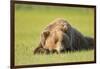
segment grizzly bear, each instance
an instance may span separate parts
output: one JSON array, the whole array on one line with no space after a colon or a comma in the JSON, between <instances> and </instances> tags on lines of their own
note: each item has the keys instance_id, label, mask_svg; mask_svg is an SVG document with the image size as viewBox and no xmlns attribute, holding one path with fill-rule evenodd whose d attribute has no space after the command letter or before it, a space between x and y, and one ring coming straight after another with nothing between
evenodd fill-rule
<instances>
[{"instance_id":1,"label":"grizzly bear","mask_svg":"<svg viewBox=\"0 0 100 69\"><path fill-rule=\"evenodd\" d=\"M47 53L45 54L52 53L60 53L68 51L73 51L82 50L93 49L94 47L94 42L93 38L84 36L77 30L70 25L65 19L59 18L57 19L56 19L47 26L41 34L40 42L38 47L34 50L34 54L39 53Z\"/></svg>"}]
</instances>

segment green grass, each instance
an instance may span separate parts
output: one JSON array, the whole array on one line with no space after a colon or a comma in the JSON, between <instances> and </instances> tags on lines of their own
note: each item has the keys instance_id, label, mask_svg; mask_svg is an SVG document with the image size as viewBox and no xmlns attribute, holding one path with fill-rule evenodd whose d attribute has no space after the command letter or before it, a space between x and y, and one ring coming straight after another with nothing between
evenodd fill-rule
<instances>
[{"instance_id":1,"label":"green grass","mask_svg":"<svg viewBox=\"0 0 100 69\"><path fill-rule=\"evenodd\" d=\"M43 54L37 55L33 55L33 53L25 52L26 55L22 55L24 56L20 55L18 56L17 59L16 63L17 65L21 65L25 64L23 65L36 64L45 64L58 63L63 63L76 62L80 62L93 61L94 59L94 54L93 56L94 52L93 50L88 50L90 51L83 51L75 52L71 52L60 54L53 54L47 55Z\"/></svg>"},{"instance_id":2,"label":"green grass","mask_svg":"<svg viewBox=\"0 0 100 69\"><path fill-rule=\"evenodd\" d=\"M45 26L46 26L53 20L57 18L63 18L67 20L71 25L83 33L84 35L89 36L94 36L94 10L91 8L81 8L63 7L63 8L56 6L44 6L30 5L26 5L22 4L24 5L15 5L16 9L15 7L15 65L19 65L34 64L42 64L53 63L70 62L88 61L93 61L94 59L94 52L93 50L87 51L74 52L61 54L45 55L34 55L32 51L33 50L37 47L39 42L40 36L41 31L43 30Z\"/></svg>"}]
</instances>

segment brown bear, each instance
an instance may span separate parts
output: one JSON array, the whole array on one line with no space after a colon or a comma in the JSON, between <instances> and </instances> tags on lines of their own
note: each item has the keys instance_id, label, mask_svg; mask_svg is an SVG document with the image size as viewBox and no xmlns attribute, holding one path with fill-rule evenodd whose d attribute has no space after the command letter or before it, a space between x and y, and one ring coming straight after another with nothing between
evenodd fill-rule
<instances>
[{"instance_id":1,"label":"brown bear","mask_svg":"<svg viewBox=\"0 0 100 69\"><path fill-rule=\"evenodd\" d=\"M67 51L72 51L81 50L86 49L84 50L89 49L93 49L94 47L94 42L93 38L89 37L86 37L84 36L78 31L69 24L65 19L59 18L57 19L56 19L47 26L41 34L40 42L38 47L34 50L34 54L39 53L52 53L56 52L57 53L61 53Z\"/></svg>"}]
</instances>

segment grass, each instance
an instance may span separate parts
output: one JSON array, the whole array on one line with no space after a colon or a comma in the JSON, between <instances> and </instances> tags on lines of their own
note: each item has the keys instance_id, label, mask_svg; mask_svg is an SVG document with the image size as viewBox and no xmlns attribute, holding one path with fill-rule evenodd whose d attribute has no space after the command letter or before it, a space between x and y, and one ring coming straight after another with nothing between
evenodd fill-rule
<instances>
[{"instance_id":1,"label":"grass","mask_svg":"<svg viewBox=\"0 0 100 69\"><path fill-rule=\"evenodd\" d=\"M94 54L93 56L94 52L93 50L88 50L90 51L86 51L72 52L60 54L53 54L47 55L43 54L37 55L33 55L33 53L28 54L30 53L24 53L27 54L22 56L22 55L17 56L19 57L16 58L20 60L17 61L17 65L21 65L25 64L23 65L36 64L45 64L58 63L63 63L76 62L80 62L93 61L94 59ZM20 56L22 57L20 59Z\"/></svg>"},{"instance_id":2,"label":"grass","mask_svg":"<svg viewBox=\"0 0 100 69\"><path fill-rule=\"evenodd\" d=\"M40 36L41 31L43 30L45 26L47 26L50 22L56 18L63 18L67 20L71 25L80 31L86 36L94 36L94 10L91 8L79 8L73 7L75 8L70 7L66 7L50 6L44 6L30 5L26 5L24 4L20 5L16 4L15 7L16 7L15 10L15 65L19 65L36 64L41 64L54 63L71 62L88 61L93 61L94 59L94 50L82 51L77 52L73 52L61 54L43 55L45 54L38 55L34 55L32 51L33 50L37 47L39 42Z\"/></svg>"}]
</instances>

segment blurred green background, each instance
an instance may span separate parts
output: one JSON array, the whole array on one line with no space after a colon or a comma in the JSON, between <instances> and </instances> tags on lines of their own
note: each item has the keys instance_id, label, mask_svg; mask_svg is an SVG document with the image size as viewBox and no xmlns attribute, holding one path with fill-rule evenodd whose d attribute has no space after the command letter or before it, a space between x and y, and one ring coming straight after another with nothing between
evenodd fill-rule
<instances>
[{"instance_id":1,"label":"blurred green background","mask_svg":"<svg viewBox=\"0 0 100 69\"><path fill-rule=\"evenodd\" d=\"M38 55L34 55L32 51L37 47L40 39L40 35L44 28L46 26L52 21L57 18L63 18L67 20L72 26L78 30L83 34L86 36L94 36L94 9L92 8L87 8L71 7L67 7L54 6L36 5L20 4L16 4L15 7L15 65L23 65L38 64L42 64L55 63L72 62L76 62L93 61L94 59L94 50L82 51L75 52L71 52L60 54L54 54L48 55L42 54Z\"/></svg>"}]
</instances>

